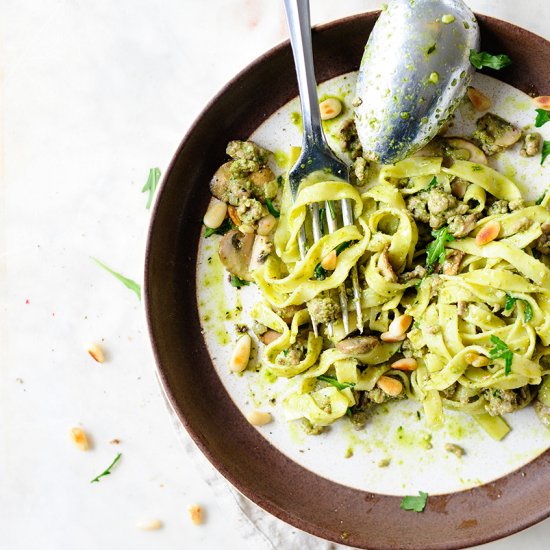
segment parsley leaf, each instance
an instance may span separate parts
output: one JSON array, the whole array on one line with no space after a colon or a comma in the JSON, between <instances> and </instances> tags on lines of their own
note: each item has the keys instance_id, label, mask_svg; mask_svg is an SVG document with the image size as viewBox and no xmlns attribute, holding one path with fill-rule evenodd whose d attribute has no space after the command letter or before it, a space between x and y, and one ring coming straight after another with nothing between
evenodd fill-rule
<instances>
[{"instance_id":1,"label":"parsley leaf","mask_svg":"<svg viewBox=\"0 0 550 550\"><path fill-rule=\"evenodd\" d=\"M436 177L434 175L432 179L429 183L425 190L428 191L438 185L438 182Z\"/></svg>"},{"instance_id":2,"label":"parsley leaf","mask_svg":"<svg viewBox=\"0 0 550 550\"><path fill-rule=\"evenodd\" d=\"M267 198L266 199L266 205L268 210L270 214L276 218L280 218L280 213L273 205L271 199Z\"/></svg>"},{"instance_id":3,"label":"parsley leaf","mask_svg":"<svg viewBox=\"0 0 550 550\"><path fill-rule=\"evenodd\" d=\"M542 127L545 124L550 121L550 111L543 109L536 109L537 115L535 123L535 127L540 128L538 127Z\"/></svg>"},{"instance_id":4,"label":"parsley leaf","mask_svg":"<svg viewBox=\"0 0 550 550\"><path fill-rule=\"evenodd\" d=\"M335 249L337 255L338 255L344 250L349 247L352 243L351 241L347 241L338 245Z\"/></svg>"},{"instance_id":5,"label":"parsley leaf","mask_svg":"<svg viewBox=\"0 0 550 550\"><path fill-rule=\"evenodd\" d=\"M542 165L544 162L546 158L550 153L550 141L543 141L543 143L541 153L541 160L540 164Z\"/></svg>"},{"instance_id":6,"label":"parsley leaf","mask_svg":"<svg viewBox=\"0 0 550 550\"><path fill-rule=\"evenodd\" d=\"M446 256L445 243L454 241L455 239L453 235L449 234L447 226L445 226L440 229L432 231L432 236L434 236L435 240L429 243L426 249L426 263L429 273L432 273L435 262L443 263Z\"/></svg>"},{"instance_id":7,"label":"parsley leaf","mask_svg":"<svg viewBox=\"0 0 550 550\"><path fill-rule=\"evenodd\" d=\"M148 200L146 205L146 209L150 209L157 186L160 179L161 173L160 168L150 168L148 178L141 191L142 193L147 192L149 193Z\"/></svg>"},{"instance_id":8,"label":"parsley leaf","mask_svg":"<svg viewBox=\"0 0 550 550\"><path fill-rule=\"evenodd\" d=\"M418 496L404 496L399 507L404 510L419 512L423 512L426 506L428 497L428 493L420 491Z\"/></svg>"},{"instance_id":9,"label":"parsley leaf","mask_svg":"<svg viewBox=\"0 0 550 550\"><path fill-rule=\"evenodd\" d=\"M469 58L472 65L477 69L481 69L485 67L491 68L497 70L504 68L512 64L510 57L504 54L496 55L492 55L486 52L478 52L475 50L471 49Z\"/></svg>"},{"instance_id":10,"label":"parsley leaf","mask_svg":"<svg viewBox=\"0 0 550 550\"><path fill-rule=\"evenodd\" d=\"M99 482L101 478L111 474L111 470L121 457L122 453L118 453L114 460L113 461L104 472L103 472L90 481L92 482L90 483Z\"/></svg>"},{"instance_id":11,"label":"parsley leaf","mask_svg":"<svg viewBox=\"0 0 550 550\"><path fill-rule=\"evenodd\" d=\"M336 214L334 206L333 201L329 200L330 201L327 201L328 206L331 217L333 220L336 219Z\"/></svg>"},{"instance_id":12,"label":"parsley leaf","mask_svg":"<svg viewBox=\"0 0 550 550\"><path fill-rule=\"evenodd\" d=\"M494 348L490 350L489 354L492 359L497 359L499 358L504 359L505 365L505 375L509 375L511 371L511 367L513 359L513 353L507 345L507 344L495 335L491 335L490 339L492 344L494 345Z\"/></svg>"},{"instance_id":13,"label":"parsley leaf","mask_svg":"<svg viewBox=\"0 0 550 550\"><path fill-rule=\"evenodd\" d=\"M231 274L230 281L231 286L232 286L236 288L240 288L244 286L248 286L250 284L249 281L244 280L233 274Z\"/></svg>"},{"instance_id":14,"label":"parsley leaf","mask_svg":"<svg viewBox=\"0 0 550 550\"><path fill-rule=\"evenodd\" d=\"M507 293L506 296L505 307L505 311L511 311L515 305L518 300L523 303L524 307L524 322L529 322L533 317L533 310L531 304L526 299L518 298L514 297Z\"/></svg>"},{"instance_id":15,"label":"parsley leaf","mask_svg":"<svg viewBox=\"0 0 550 550\"><path fill-rule=\"evenodd\" d=\"M338 390L342 390L346 388L352 388L356 385L353 383L349 383L345 382L343 383L339 382L336 378L326 375L321 375L317 377L317 379L328 383L336 387Z\"/></svg>"},{"instance_id":16,"label":"parsley leaf","mask_svg":"<svg viewBox=\"0 0 550 550\"><path fill-rule=\"evenodd\" d=\"M204 238L208 238L214 234L221 235L225 235L229 230L236 229L235 225L230 218L226 218L221 225L217 228L212 228L205 226Z\"/></svg>"},{"instance_id":17,"label":"parsley leaf","mask_svg":"<svg viewBox=\"0 0 550 550\"><path fill-rule=\"evenodd\" d=\"M326 278L327 272L321 265L319 262L314 270L314 275L317 280L323 280Z\"/></svg>"},{"instance_id":18,"label":"parsley leaf","mask_svg":"<svg viewBox=\"0 0 550 550\"><path fill-rule=\"evenodd\" d=\"M137 296L140 301L141 299L141 289L140 285L133 280L128 278L113 270L107 266L95 257L91 257L97 264L111 274L121 282L129 289L133 291Z\"/></svg>"}]
</instances>

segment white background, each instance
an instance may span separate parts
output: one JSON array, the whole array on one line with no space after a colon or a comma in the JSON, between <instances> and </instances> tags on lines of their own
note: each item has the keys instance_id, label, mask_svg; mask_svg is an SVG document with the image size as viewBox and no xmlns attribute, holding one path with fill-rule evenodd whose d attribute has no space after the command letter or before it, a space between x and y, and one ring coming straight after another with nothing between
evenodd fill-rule
<instances>
[{"instance_id":1,"label":"white background","mask_svg":"<svg viewBox=\"0 0 550 550\"><path fill-rule=\"evenodd\" d=\"M127 549L210 549L239 550L251 547L228 512L228 505L197 470L173 429L156 381L141 305L137 297L90 260L92 255L126 275L141 282L145 239L149 216L141 190L151 166L164 170L184 133L209 98L246 63L287 37L281 2L274 0L116 0L1 0L0 5L0 289L0 550ZM549 38L550 3L540 0L469 0L473 10L503 18ZM380 7L381 2L369 0L312 0L312 20L317 23ZM546 522L508 539L486 546L494 550L524 547L537 550L547 547L550 523ZM68 436L69 427L82 425L93 438L93 449L84 454L73 447ZM185 507L197 501L207 510L206 524L198 528L190 523ZM87 341L100 341L109 356L101 366L86 355ZM108 465L119 451L124 454L112 475L93 485L88 482ZM135 521L151 518L162 519L163 529L153 532L137 531ZM294 550L290 540L277 548ZM122 441L117 447L109 443L114 437Z\"/></svg>"}]
</instances>

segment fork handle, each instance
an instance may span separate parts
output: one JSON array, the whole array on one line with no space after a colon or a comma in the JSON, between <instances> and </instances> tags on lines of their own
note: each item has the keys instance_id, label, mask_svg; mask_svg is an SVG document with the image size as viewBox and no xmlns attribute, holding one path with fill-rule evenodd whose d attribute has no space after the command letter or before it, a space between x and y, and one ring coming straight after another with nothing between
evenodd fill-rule
<instances>
[{"instance_id":1,"label":"fork handle","mask_svg":"<svg viewBox=\"0 0 550 550\"><path fill-rule=\"evenodd\" d=\"M309 139L318 144L323 143L324 137L321 124L313 59L309 0L284 0L285 7L290 34L290 38L296 69L301 105L302 119L304 131L304 141Z\"/></svg>"}]
</instances>

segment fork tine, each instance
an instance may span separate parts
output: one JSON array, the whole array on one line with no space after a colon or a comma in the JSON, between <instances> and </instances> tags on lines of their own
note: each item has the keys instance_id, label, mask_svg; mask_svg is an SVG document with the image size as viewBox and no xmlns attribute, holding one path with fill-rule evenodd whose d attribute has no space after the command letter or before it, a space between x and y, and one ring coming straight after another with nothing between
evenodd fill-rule
<instances>
[{"instance_id":1,"label":"fork tine","mask_svg":"<svg viewBox=\"0 0 550 550\"><path fill-rule=\"evenodd\" d=\"M363 321L360 297L360 292L357 268L355 264L352 268L351 273L353 291L356 309L357 321L357 327L361 334L363 331ZM344 225L350 225L354 223L353 211L349 199L344 199L341 201L342 207L342 216Z\"/></svg>"},{"instance_id":2,"label":"fork tine","mask_svg":"<svg viewBox=\"0 0 550 550\"><path fill-rule=\"evenodd\" d=\"M349 323L348 306L346 293L345 284L341 284L339 288L339 295L340 305L344 330L346 334L349 332ZM337 220L332 217L329 206L328 201L325 201L325 207L326 217L329 233L334 233L337 229Z\"/></svg>"}]
</instances>

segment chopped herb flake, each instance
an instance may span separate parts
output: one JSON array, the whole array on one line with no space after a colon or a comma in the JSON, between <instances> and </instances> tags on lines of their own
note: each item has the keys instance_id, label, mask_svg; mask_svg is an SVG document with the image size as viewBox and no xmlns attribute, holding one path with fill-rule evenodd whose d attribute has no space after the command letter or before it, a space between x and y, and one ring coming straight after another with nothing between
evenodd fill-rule
<instances>
[{"instance_id":1,"label":"chopped herb flake","mask_svg":"<svg viewBox=\"0 0 550 550\"><path fill-rule=\"evenodd\" d=\"M469 58L472 65L477 69L481 69L485 67L491 68L497 70L504 68L512 64L510 57L504 54L496 55L492 55L486 52L478 52L472 49L471 48Z\"/></svg>"},{"instance_id":2,"label":"chopped herb flake","mask_svg":"<svg viewBox=\"0 0 550 550\"><path fill-rule=\"evenodd\" d=\"M284 179L282 175L279 175L276 180L279 188L280 187L283 185L284 181Z\"/></svg>"},{"instance_id":3,"label":"chopped herb flake","mask_svg":"<svg viewBox=\"0 0 550 550\"><path fill-rule=\"evenodd\" d=\"M533 316L533 310L531 304L527 300L519 298L514 297L507 293L506 297L505 306L505 311L511 311L515 305L518 300L523 303L524 307L524 320L526 323L532 320Z\"/></svg>"},{"instance_id":4,"label":"chopped herb flake","mask_svg":"<svg viewBox=\"0 0 550 550\"><path fill-rule=\"evenodd\" d=\"M544 162L546 158L550 153L550 141L549 141L544 140L543 143L541 153L541 160L540 164L542 165Z\"/></svg>"},{"instance_id":5,"label":"chopped herb flake","mask_svg":"<svg viewBox=\"0 0 550 550\"><path fill-rule=\"evenodd\" d=\"M322 264L318 264L314 270L314 275L317 280L323 280L325 279L327 275L327 271L320 265Z\"/></svg>"},{"instance_id":6,"label":"chopped herb flake","mask_svg":"<svg viewBox=\"0 0 550 550\"><path fill-rule=\"evenodd\" d=\"M499 358L504 359L505 365L505 375L509 375L511 371L511 367L513 359L513 353L507 345L507 344L495 335L491 335L490 339L494 347L489 353L490 357L493 359L497 359Z\"/></svg>"},{"instance_id":7,"label":"chopped herb flake","mask_svg":"<svg viewBox=\"0 0 550 550\"><path fill-rule=\"evenodd\" d=\"M428 191L438 185L438 182L436 177L434 176L426 188L426 191Z\"/></svg>"},{"instance_id":8,"label":"chopped herb flake","mask_svg":"<svg viewBox=\"0 0 550 550\"><path fill-rule=\"evenodd\" d=\"M402 500L400 506L401 509L409 511L423 512L426 506L428 497L428 493L420 491L418 496L405 496Z\"/></svg>"},{"instance_id":9,"label":"chopped herb flake","mask_svg":"<svg viewBox=\"0 0 550 550\"><path fill-rule=\"evenodd\" d=\"M334 206L333 201L327 201L327 202L331 217L333 220L336 219L336 214Z\"/></svg>"},{"instance_id":10,"label":"chopped herb flake","mask_svg":"<svg viewBox=\"0 0 550 550\"><path fill-rule=\"evenodd\" d=\"M280 213L273 205L271 199L267 198L266 199L266 205L268 210L270 214L276 218L280 218Z\"/></svg>"},{"instance_id":11,"label":"chopped herb flake","mask_svg":"<svg viewBox=\"0 0 550 550\"><path fill-rule=\"evenodd\" d=\"M320 231L323 236L324 232L324 226L326 213L326 209L324 208L319 208Z\"/></svg>"},{"instance_id":12,"label":"chopped herb flake","mask_svg":"<svg viewBox=\"0 0 550 550\"><path fill-rule=\"evenodd\" d=\"M328 383L336 387L337 389L342 390L346 388L353 388L355 384L351 383L344 382L344 383L339 382L336 378L326 375L321 375L317 377L317 379Z\"/></svg>"},{"instance_id":13,"label":"chopped herb flake","mask_svg":"<svg viewBox=\"0 0 550 550\"><path fill-rule=\"evenodd\" d=\"M99 482L102 477L106 476L111 474L111 470L121 457L122 453L118 453L114 460L113 461L104 472L103 472L90 481L92 482L90 483Z\"/></svg>"},{"instance_id":14,"label":"chopped herb flake","mask_svg":"<svg viewBox=\"0 0 550 550\"><path fill-rule=\"evenodd\" d=\"M545 124L550 121L550 111L543 109L536 109L537 115L535 123L535 127L540 128L538 127L542 127Z\"/></svg>"},{"instance_id":15,"label":"chopped herb flake","mask_svg":"<svg viewBox=\"0 0 550 550\"><path fill-rule=\"evenodd\" d=\"M230 281L231 286L232 286L236 288L240 288L244 286L248 286L250 284L249 281L244 280L233 274L231 274Z\"/></svg>"},{"instance_id":16,"label":"chopped herb flake","mask_svg":"<svg viewBox=\"0 0 550 550\"><path fill-rule=\"evenodd\" d=\"M434 236L435 240L429 243L426 249L426 263L429 273L433 272L433 269L436 262L443 263L446 257L446 253L445 246L447 242L451 242L455 240L453 235L449 234L447 226L445 226L440 229L432 231L432 236Z\"/></svg>"},{"instance_id":17,"label":"chopped herb flake","mask_svg":"<svg viewBox=\"0 0 550 550\"><path fill-rule=\"evenodd\" d=\"M146 182L141 191L142 193L147 192L149 193L148 200L146 205L146 209L150 209L157 186L160 179L161 173L160 168L151 168Z\"/></svg>"},{"instance_id":18,"label":"chopped herb flake","mask_svg":"<svg viewBox=\"0 0 550 550\"><path fill-rule=\"evenodd\" d=\"M343 251L349 247L352 243L351 241L347 241L338 245L335 249L337 255L338 255Z\"/></svg>"},{"instance_id":19,"label":"chopped herb flake","mask_svg":"<svg viewBox=\"0 0 550 550\"><path fill-rule=\"evenodd\" d=\"M97 263L101 267L111 274L121 282L129 289L133 291L137 296L140 301L141 299L141 289L140 285L133 280L128 278L113 270L96 258L91 256L91 259Z\"/></svg>"},{"instance_id":20,"label":"chopped herb flake","mask_svg":"<svg viewBox=\"0 0 550 550\"><path fill-rule=\"evenodd\" d=\"M536 201L536 205L540 205L543 201L546 195L546 193L545 191Z\"/></svg>"},{"instance_id":21,"label":"chopped herb flake","mask_svg":"<svg viewBox=\"0 0 550 550\"><path fill-rule=\"evenodd\" d=\"M212 228L205 226L204 238L208 238L215 234L220 235L225 235L228 231L232 229L236 229L236 227L233 223L230 218L226 218L221 225L217 228Z\"/></svg>"}]
</instances>

